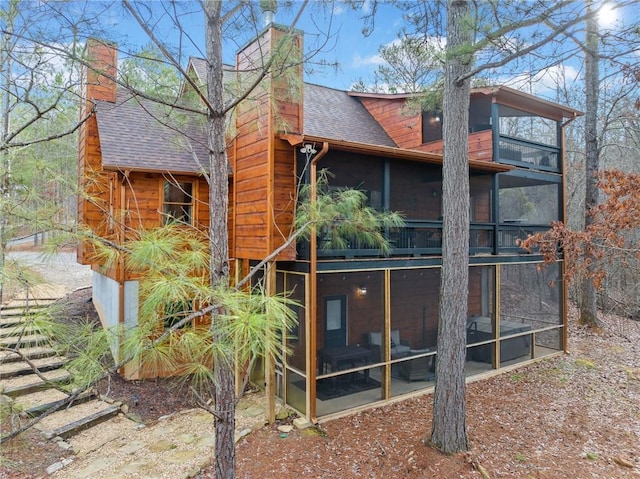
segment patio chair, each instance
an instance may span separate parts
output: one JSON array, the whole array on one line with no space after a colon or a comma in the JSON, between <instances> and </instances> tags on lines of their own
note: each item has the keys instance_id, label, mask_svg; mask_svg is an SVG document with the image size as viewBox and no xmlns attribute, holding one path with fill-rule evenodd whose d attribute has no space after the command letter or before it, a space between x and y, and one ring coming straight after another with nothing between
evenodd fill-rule
<instances>
[{"instance_id":1,"label":"patio chair","mask_svg":"<svg viewBox=\"0 0 640 479\"><path fill-rule=\"evenodd\" d=\"M396 329L391 331L390 337L391 345L391 359L396 359L404 357L408 355L410 350L409 342L400 339L399 330ZM382 344L382 332L369 332L367 335L368 345L371 352L371 359L375 362L380 362L382 359L382 352L381 348Z\"/></svg>"},{"instance_id":2,"label":"patio chair","mask_svg":"<svg viewBox=\"0 0 640 479\"><path fill-rule=\"evenodd\" d=\"M408 381L414 381L418 380L429 381L434 379L435 375L435 356L424 356L419 358L404 361L397 364L398 368L398 373L400 377ZM410 350L411 355L434 351L432 347L424 350Z\"/></svg>"}]
</instances>

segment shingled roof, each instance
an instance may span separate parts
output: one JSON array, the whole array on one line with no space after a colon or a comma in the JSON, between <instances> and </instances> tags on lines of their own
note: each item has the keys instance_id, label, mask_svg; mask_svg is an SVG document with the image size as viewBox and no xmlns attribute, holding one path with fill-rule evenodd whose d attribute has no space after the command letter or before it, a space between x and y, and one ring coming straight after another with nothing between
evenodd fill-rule
<instances>
[{"instance_id":1,"label":"shingled roof","mask_svg":"<svg viewBox=\"0 0 640 479\"><path fill-rule=\"evenodd\" d=\"M397 146L356 97L349 96L347 92L326 87L306 83L304 87L304 130L302 134L339 140L393 147Z\"/></svg>"},{"instance_id":2,"label":"shingled roof","mask_svg":"<svg viewBox=\"0 0 640 479\"><path fill-rule=\"evenodd\" d=\"M191 174L201 174L208 164L207 149L206 116L189 113L134 96L119 88L116 104L103 101L97 102L96 110L102 155L103 167L107 169L147 171L156 171ZM304 130L302 134L331 139L381 146L393 147L397 146L356 97L349 96L347 92L311 84L304 84ZM204 60L192 62L198 76L203 74Z\"/></svg>"},{"instance_id":3,"label":"shingled roof","mask_svg":"<svg viewBox=\"0 0 640 479\"><path fill-rule=\"evenodd\" d=\"M148 171L170 171L174 173L200 174L208 164L206 124L206 116L186 112L119 92L116 104L102 101L97 102L96 109L103 167L109 169Z\"/></svg>"}]
</instances>

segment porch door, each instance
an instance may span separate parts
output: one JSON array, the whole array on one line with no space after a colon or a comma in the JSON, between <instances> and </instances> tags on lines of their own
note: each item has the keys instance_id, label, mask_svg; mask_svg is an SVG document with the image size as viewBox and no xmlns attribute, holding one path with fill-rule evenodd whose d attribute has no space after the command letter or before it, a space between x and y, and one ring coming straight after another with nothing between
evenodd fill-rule
<instances>
[{"instance_id":1,"label":"porch door","mask_svg":"<svg viewBox=\"0 0 640 479\"><path fill-rule=\"evenodd\" d=\"M333 347L339 347L347 344L347 328L346 305L347 298L345 294L340 296L332 296L324 298L324 348Z\"/></svg>"}]
</instances>

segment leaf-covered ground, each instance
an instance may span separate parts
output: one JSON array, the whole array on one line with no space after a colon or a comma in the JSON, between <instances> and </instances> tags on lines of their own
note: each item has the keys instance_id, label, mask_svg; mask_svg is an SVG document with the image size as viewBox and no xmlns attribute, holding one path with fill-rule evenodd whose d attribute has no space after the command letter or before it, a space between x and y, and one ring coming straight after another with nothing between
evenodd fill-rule
<instances>
[{"instance_id":1,"label":"leaf-covered ground","mask_svg":"<svg viewBox=\"0 0 640 479\"><path fill-rule=\"evenodd\" d=\"M525 479L640 478L640 322L602 315L603 329L597 332L581 329L572 320L570 326L570 354L544 361L468 385L467 422L472 449L469 453L443 456L425 444L431 427L432 397L427 395L374 409L322 424L316 429L292 432L285 437L272 425L247 436L238 446L238 478L424 478L512 478ZM132 411L147 423L177 408L193 407L193 403L179 382L168 380L129 383L116 378L99 386L102 392L129 403ZM2 446L1 479L44 477L46 468L65 454L54 445L41 440L35 431ZM67 317L87 317L96 313L86 301L89 290L68 297ZM206 469L199 477L213 477L213 469Z\"/></svg>"},{"instance_id":2,"label":"leaf-covered ground","mask_svg":"<svg viewBox=\"0 0 640 479\"><path fill-rule=\"evenodd\" d=\"M579 328L572 320L570 327L570 354L524 367L468 386L467 421L472 450L468 453L449 456L442 455L423 443L431 430L432 396L428 395L371 410L322 424L318 436L296 431L284 438L271 426L247 437L238 447L238 477L321 478L533 478L537 479L566 478L640 478L640 323L612 316L603 316L603 331L594 332ZM211 477L212 469L200 477Z\"/></svg>"}]
</instances>

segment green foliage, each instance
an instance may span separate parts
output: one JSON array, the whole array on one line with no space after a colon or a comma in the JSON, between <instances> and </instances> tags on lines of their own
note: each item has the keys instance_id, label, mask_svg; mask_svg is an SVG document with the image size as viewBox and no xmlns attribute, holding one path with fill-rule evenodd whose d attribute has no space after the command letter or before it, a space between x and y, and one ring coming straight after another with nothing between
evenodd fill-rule
<instances>
[{"instance_id":1,"label":"green foliage","mask_svg":"<svg viewBox=\"0 0 640 479\"><path fill-rule=\"evenodd\" d=\"M118 333L123 339L120 354L121 358L130 358L139 363L141 368L152 374L169 373L189 376L194 387L209 389L214 378L212 367L218 362L236 360L238 364L250 364L253 358L267 356L278 357L282 355L284 337L295 324L295 302L285 295L269 295L259 286L249 291L241 291L226 285L211 289L209 282L209 255L206 238L196 231L182 225L169 224L153 230L138 232L137 236L111 257L115 260L124 255L130 270L141 274L138 325L124 329ZM79 355L75 366L87 381L98 372L91 367L99 364L94 355ZM115 332L109 332L106 337L96 340L108 343L117 336Z\"/></svg>"},{"instance_id":2,"label":"green foliage","mask_svg":"<svg viewBox=\"0 0 640 479\"><path fill-rule=\"evenodd\" d=\"M398 42L380 47L379 54L385 63L381 65L375 73L375 78L378 83L387 85L391 93L413 93L429 91L442 81L444 64L444 45L442 40L436 37L410 36L402 36Z\"/></svg>"},{"instance_id":3,"label":"green foliage","mask_svg":"<svg viewBox=\"0 0 640 479\"><path fill-rule=\"evenodd\" d=\"M118 336L116 331L104 329L87 320L80 320L79 322L69 323L58 323L54 321L51 325L50 336L54 341L60 353L71 359L66 367L73 375L74 382L69 386L70 390L75 386L93 383L101 377L105 370L113 365L113 358L110 348L116 344Z\"/></svg>"},{"instance_id":4,"label":"green foliage","mask_svg":"<svg viewBox=\"0 0 640 479\"><path fill-rule=\"evenodd\" d=\"M168 64L164 56L154 44L150 43L134 55L122 61L119 67L119 72L123 82L128 86L163 100L170 101L175 100L178 96L180 89L181 82L176 70L173 66Z\"/></svg>"},{"instance_id":5,"label":"green foliage","mask_svg":"<svg viewBox=\"0 0 640 479\"><path fill-rule=\"evenodd\" d=\"M4 266L0 271L0 284L11 290L26 290L39 284L43 283L43 279L41 275L19 263L19 262L13 259L7 258L2 266Z\"/></svg>"},{"instance_id":6,"label":"green foliage","mask_svg":"<svg viewBox=\"0 0 640 479\"><path fill-rule=\"evenodd\" d=\"M385 229L401 228L405 225L401 214L397 212L381 212L367 205L367 196L363 191L344 187L333 189L329 187L329 172L323 169L320 173L316 188L316 201L310 201L312 190L310 184L303 187L300 194L301 200L296 217L296 228L305 228L305 225L314 225L316 233L322 238L321 247L327 249L345 249L351 244L357 244L366 247L378 247L383 254L390 250L390 246L384 234ZM309 227L303 235L308 238L311 232Z\"/></svg>"}]
</instances>

